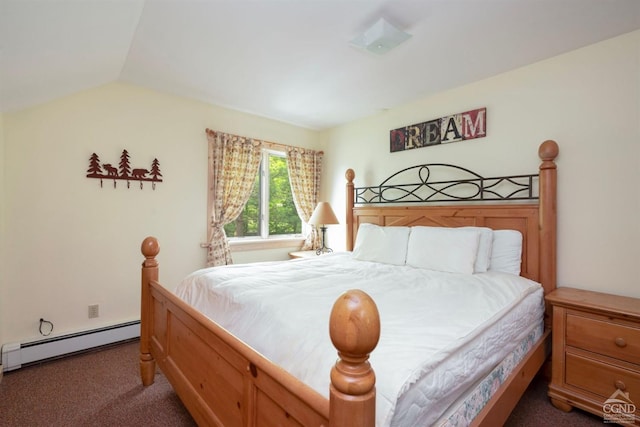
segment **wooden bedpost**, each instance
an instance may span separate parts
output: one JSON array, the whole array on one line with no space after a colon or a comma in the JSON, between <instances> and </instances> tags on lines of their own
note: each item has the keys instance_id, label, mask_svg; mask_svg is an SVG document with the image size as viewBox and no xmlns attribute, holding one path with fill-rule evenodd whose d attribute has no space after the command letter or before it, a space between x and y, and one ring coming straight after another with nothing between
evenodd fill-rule
<instances>
[{"instance_id":1,"label":"wooden bedpost","mask_svg":"<svg viewBox=\"0 0 640 427\"><path fill-rule=\"evenodd\" d=\"M355 173L352 169L348 169L345 174L347 180L346 189L346 249L349 251L353 250L354 244L354 231L353 218L354 196L354 185L353 181L355 177Z\"/></svg>"},{"instance_id":2,"label":"wooden bedpost","mask_svg":"<svg viewBox=\"0 0 640 427\"><path fill-rule=\"evenodd\" d=\"M546 140L539 146L539 156L542 161L539 170L539 213L540 243L539 247L540 273L539 281L543 286L546 294L556 288L557 264L556 260L557 244L556 234L557 222L557 168L555 160L559 153L558 144L552 140ZM548 307L545 319L545 326L550 329L551 317Z\"/></svg>"},{"instance_id":3,"label":"wooden bedpost","mask_svg":"<svg viewBox=\"0 0 640 427\"><path fill-rule=\"evenodd\" d=\"M377 345L380 334L380 322L378 310L372 298L361 290L350 290L341 295L335 303L332 310L330 320L330 333L331 339L338 352L339 358L331 371L329 427L373 427L375 423L375 402L376 398L375 383L375 374L368 361L369 355Z\"/></svg>"},{"instance_id":4,"label":"wooden bedpost","mask_svg":"<svg viewBox=\"0 0 640 427\"><path fill-rule=\"evenodd\" d=\"M142 243L141 247L141 251L145 258L142 264L141 281L141 319L140 342L140 370L142 382L145 386L151 385L154 381L155 369L155 361L150 350L150 340L153 324L150 317L152 300L150 293L150 282L158 280L159 274L158 263L155 258L159 252L159 245L155 237L146 237Z\"/></svg>"}]
</instances>

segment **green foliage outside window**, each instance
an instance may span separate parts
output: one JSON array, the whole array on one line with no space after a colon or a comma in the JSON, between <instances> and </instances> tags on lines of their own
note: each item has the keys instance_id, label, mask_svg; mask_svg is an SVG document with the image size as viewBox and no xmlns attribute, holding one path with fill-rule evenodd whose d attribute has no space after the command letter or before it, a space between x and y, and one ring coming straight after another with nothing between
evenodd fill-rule
<instances>
[{"instance_id":1,"label":"green foliage outside window","mask_svg":"<svg viewBox=\"0 0 640 427\"><path fill-rule=\"evenodd\" d=\"M286 158L277 156L269 156L269 235L275 235L298 234L302 233L302 223L296 210L291 189L287 166Z\"/></svg>"},{"instance_id":2,"label":"green foliage outside window","mask_svg":"<svg viewBox=\"0 0 640 427\"><path fill-rule=\"evenodd\" d=\"M290 185L286 158L281 156L273 155L264 156L268 161L268 176L269 180L268 191L269 196L268 205L269 213L268 236L281 235L300 234L302 230L302 222L297 214ZM261 236L260 226L260 208L261 204L260 191L260 177L257 176L252 193L241 215L233 222L224 226L227 237Z\"/></svg>"}]
</instances>

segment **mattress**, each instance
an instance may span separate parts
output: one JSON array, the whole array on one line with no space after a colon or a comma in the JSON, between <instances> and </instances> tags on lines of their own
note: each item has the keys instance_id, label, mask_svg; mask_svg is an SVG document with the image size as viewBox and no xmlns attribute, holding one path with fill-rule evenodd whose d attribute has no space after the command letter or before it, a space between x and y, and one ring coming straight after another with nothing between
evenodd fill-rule
<instances>
[{"instance_id":1,"label":"mattress","mask_svg":"<svg viewBox=\"0 0 640 427\"><path fill-rule=\"evenodd\" d=\"M376 425L380 427L395 426L430 425L437 421L459 397L486 375L527 336L533 325L540 324L544 309L542 288L538 283L511 274L492 272L469 275L437 272L431 270L356 260L348 253L335 253L316 258L209 268L191 273L176 289L177 295L271 360L328 398L330 370L337 357L327 330L331 307L342 292L357 288L367 292L377 304L382 324L380 340L370 359L377 378Z\"/></svg>"},{"instance_id":2,"label":"mattress","mask_svg":"<svg viewBox=\"0 0 640 427\"><path fill-rule=\"evenodd\" d=\"M474 386L470 388L453 404L448 409L438 422L434 423L434 426L443 427L464 427L469 426L474 419L480 412L494 395L500 386L505 382L516 367L525 357L541 338L544 331L544 325L541 323L536 325L532 325L532 331L522 340L521 340L514 350L510 353L487 375Z\"/></svg>"}]
</instances>

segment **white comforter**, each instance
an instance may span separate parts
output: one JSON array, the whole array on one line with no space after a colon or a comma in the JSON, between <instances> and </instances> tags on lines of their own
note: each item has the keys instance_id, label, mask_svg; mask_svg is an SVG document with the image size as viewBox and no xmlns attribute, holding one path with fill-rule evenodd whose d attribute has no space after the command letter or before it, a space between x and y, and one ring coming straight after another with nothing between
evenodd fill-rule
<instances>
[{"instance_id":1,"label":"white comforter","mask_svg":"<svg viewBox=\"0 0 640 427\"><path fill-rule=\"evenodd\" d=\"M427 403L441 400L443 391L459 388L462 383L476 381L472 379L462 381L458 373L450 371L424 378L459 349L467 350L467 344L496 322L528 295L535 293L540 295L534 305L538 318L542 312L542 292L539 284L521 277L502 273L489 273L465 275L355 260L350 253L335 253L316 258L280 262L237 265L204 269L191 273L176 289L177 295L322 394L328 396L330 370L337 357L329 336L328 325L331 308L340 294L349 289L362 289L373 297L379 309L382 327L380 340L370 359L376 374L377 405L376 422L377 426L410 425L405 414L395 413L396 403L419 379L433 390L421 391ZM429 408L417 415L421 423L431 424L447 409ZM475 371L476 361L470 358L467 365L459 368L466 373ZM484 372L475 372L480 379L491 367L486 367ZM516 345L509 342L493 342L501 346ZM513 327L525 327L515 320Z\"/></svg>"}]
</instances>

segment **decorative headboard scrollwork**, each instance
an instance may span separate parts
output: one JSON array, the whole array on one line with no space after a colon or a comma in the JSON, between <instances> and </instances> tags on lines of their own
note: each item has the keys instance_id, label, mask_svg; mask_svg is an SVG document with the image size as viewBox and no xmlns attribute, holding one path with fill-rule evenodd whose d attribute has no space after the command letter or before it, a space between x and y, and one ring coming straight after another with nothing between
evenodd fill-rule
<instances>
[{"instance_id":1,"label":"decorative headboard scrollwork","mask_svg":"<svg viewBox=\"0 0 640 427\"><path fill-rule=\"evenodd\" d=\"M381 185L355 188L355 204L362 204L449 202L489 201L512 200L538 200L537 184L538 174L505 176L486 178L468 169L458 166L440 163L433 163L409 167L395 173L383 181ZM431 180L435 177L446 177L445 179Z\"/></svg>"}]
</instances>

